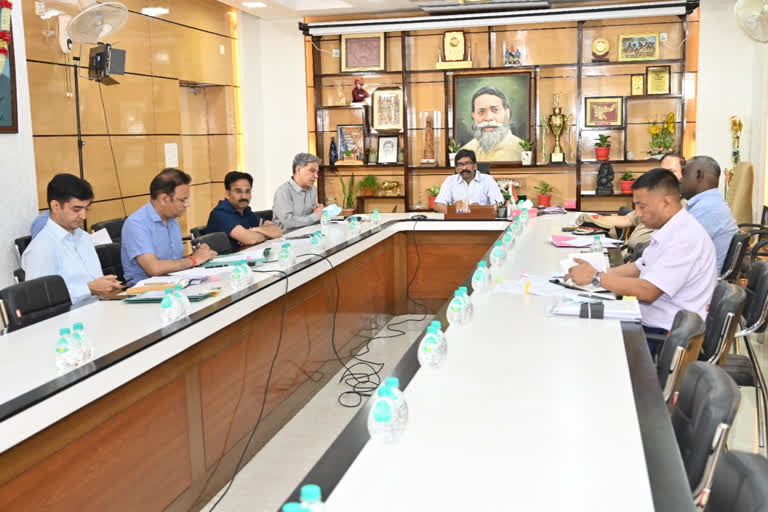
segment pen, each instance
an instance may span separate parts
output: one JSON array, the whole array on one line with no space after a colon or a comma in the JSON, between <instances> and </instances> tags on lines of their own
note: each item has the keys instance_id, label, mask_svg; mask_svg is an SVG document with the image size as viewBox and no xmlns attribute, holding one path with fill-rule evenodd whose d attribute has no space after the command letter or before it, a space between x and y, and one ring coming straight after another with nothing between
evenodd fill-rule
<instances>
[{"instance_id":1,"label":"pen","mask_svg":"<svg viewBox=\"0 0 768 512\"><path fill-rule=\"evenodd\" d=\"M608 300L616 300L616 299L609 297L597 295L589 294L583 293L585 294L578 294L578 296L588 298L592 298L605 301Z\"/></svg>"}]
</instances>

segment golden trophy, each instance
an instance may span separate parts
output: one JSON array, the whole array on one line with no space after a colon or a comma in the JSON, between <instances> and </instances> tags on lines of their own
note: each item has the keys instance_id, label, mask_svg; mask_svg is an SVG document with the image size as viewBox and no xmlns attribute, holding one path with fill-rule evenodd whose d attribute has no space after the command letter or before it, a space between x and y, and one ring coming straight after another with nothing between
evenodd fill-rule
<instances>
[{"instance_id":1,"label":"golden trophy","mask_svg":"<svg viewBox=\"0 0 768 512\"><path fill-rule=\"evenodd\" d=\"M568 125L567 116L562 113L562 111L559 100L559 95L555 93L554 102L553 114L549 115L547 119L547 126L554 137L555 143L553 150L550 156L550 163L565 163L565 157L560 142L560 138L565 131Z\"/></svg>"},{"instance_id":2,"label":"golden trophy","mask_svg":"<svg viewBox=\"0 0 768 512\"><path fill-rule=\"evenodd\" d=\"M736 116L730 116L730 129L732 136L732 159L734 166L739 163L740 159L740 136L743 128L743 124L740 119Z\"/></svg>"}]
</instances>

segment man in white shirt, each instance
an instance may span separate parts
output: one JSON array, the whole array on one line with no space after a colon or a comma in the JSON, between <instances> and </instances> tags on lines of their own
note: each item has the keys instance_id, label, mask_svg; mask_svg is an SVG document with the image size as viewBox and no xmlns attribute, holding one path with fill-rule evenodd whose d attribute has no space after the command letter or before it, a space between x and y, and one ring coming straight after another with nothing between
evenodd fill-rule
<instances>
[{"instance_id":1,"label":"man in white shirt","mask_svg":"<svg viewBox=\"0 0 768 512\"><path fill-rule=\"evenodd\" d=\"M467 200L471 206L482 205L492 205L505 202L496 181L489 175L477 172L476 156L474 152L463 148L455 156L456 173L446 178L435 201L434 210L439 213L446 213L448 204L461 200Z\"/></svg>"}]
</instances>

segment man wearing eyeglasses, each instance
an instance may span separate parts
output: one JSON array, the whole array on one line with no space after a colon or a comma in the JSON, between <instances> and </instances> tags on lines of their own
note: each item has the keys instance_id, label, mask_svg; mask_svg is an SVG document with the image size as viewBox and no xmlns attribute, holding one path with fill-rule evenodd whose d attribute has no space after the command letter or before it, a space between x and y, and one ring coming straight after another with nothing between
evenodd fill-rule
<instances>
[{"instance_id":1,"label":"man wearing eyeglasses","mask_svg":"<svg viewBox=\"0 0 768 512\"><path fill-rule=\"evenodd\" d=\"M471 206L478 205L492 205L505 202L496 181L489 175L477 172L476 156L472 150L462 149L455 156L455 174L445 179L435 200L434 211L441 213L447 213L447 205L462 200L468 202Z\"/></svg>"},{"instance_id":2,"label":"man wearing eyeglasses","mask_svg":"<svg viewBox=\"0 0 768 512\"><path fill-rule=\"evenodd\" d=\"M121 243L121 259L127 284L132 285L151 276L159 276L187 269L201 264L215 257L217 253L209 248L205 243L199 244L191 255L183 258L183 246L181 229L177 218L183 215L189 205L190 187L191 177L183 171L173 168L166 168L153 179L150 185L150 201L127 218L122 228Z\"/></svg>"}]
</instances>

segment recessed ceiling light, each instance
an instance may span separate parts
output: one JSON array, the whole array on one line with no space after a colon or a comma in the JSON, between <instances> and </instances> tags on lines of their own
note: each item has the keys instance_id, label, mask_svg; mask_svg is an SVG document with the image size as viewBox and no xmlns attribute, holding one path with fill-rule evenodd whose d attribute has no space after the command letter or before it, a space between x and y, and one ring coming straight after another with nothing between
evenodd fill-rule
<instances>
[{"instance_id":1,"label":"recessed ceiling light","mask_svg":"<svg viewBox=\"0 0 768 512\"><path fill-rule=\"evenodd\" d=\"M243 2L243 6L249 8L263 8L268 7L266 6L268 5L263 2L258 1L254 2Z\"/></svg>"},{"instance_id":2,"label":"recessed ceiling light","mask_svg":"<svg viewBox=\"0 0 768 512\"><path fill-rule=\"evenodd\" d=\"M170 9L162 7L146 7L141 10L142 14L149 16L155 17L168 14Z\"/></svg>"}]
</instances>

